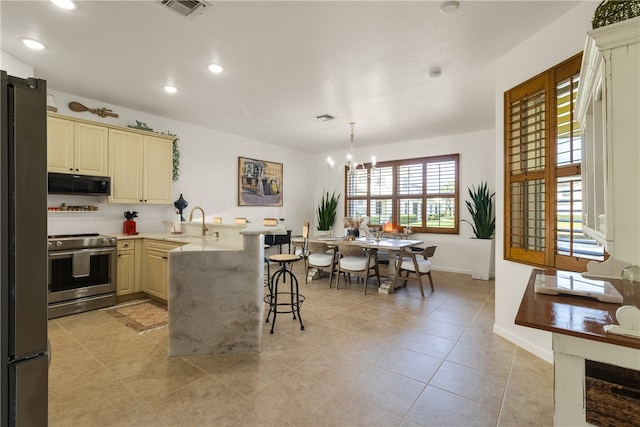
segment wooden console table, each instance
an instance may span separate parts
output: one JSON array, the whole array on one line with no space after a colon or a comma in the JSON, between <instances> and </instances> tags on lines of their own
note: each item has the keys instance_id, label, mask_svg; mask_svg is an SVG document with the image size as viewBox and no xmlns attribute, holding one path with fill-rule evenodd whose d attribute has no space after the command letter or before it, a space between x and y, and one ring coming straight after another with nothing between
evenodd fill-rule
<instances>
[{"instance_id":1,"label":"wooden console table","mask_svg":"<svg viewBox=\"0 0 640 427\"><path fill-rule=\"evenodd\" d=\"M605 325L617 324L615 312L621 305L601 302L589 298L559 295L555 296L535 293L535 278L537 274L556 275L557 271L535 269L532 273L514 323L519 325L552 332L552 341L554 356L554 421L556 425L591 425L588 421L593 416L588 403L589 381L585 381L585 365L592 361L607 365L615 370L628 370L633 375L640 373L640 339L607 333L604 329ZM613 284L623 297L623 304L640 307L640 285L625 283L619 280L605 279ZM631 416L640 417L640 399L635 402L625 403L625 407L633 408ZM616 416L615 411L610 410L612 416Z\"/></svg>"},{"instance_id":2,"label":"wooden console table","mask_svg":"<svg viewBox=\"0 0 640 427\"><path fill-rule=\"evenodd\" d=\"M288 251L287 253L291 254L291 234L292 230L287 230L287 234L279 234L265 235L265 245L272 246L279 245L279 253L282 254L282 244L288 244Z\"/></svg>"}]
</instances>

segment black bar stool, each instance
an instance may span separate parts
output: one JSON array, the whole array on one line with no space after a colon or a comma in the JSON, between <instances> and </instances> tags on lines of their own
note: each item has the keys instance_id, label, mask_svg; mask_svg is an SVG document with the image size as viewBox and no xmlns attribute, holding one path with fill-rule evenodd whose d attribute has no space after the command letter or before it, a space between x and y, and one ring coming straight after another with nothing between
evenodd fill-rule
<instances>
[{"instance_id":1,"label":"black bar stool","mask_svg":"<svg viewBox=\"0 0 640 427\"><path fill-rule=\"evenodd\" d=\"M280 263L280 267L271 277L269 289L269 295L265 296L264 300L269 306L269 312L265 321L268 323L272 312L273 318L270 333L273 335L277 313L293 313L293 320L298 319L302 330L305 330L300 313L300 307L306 297L299 294L298 281L295 275L292 271L289 265L302 259L301 257L293 254L275 254L268 257L270 261ZM290 286L290 292L279 292L278 288L281 278L284 284L289 278ZM285 302L278 302L278 296L289 296L289 301Z\"/></svg>"}]
</instances>

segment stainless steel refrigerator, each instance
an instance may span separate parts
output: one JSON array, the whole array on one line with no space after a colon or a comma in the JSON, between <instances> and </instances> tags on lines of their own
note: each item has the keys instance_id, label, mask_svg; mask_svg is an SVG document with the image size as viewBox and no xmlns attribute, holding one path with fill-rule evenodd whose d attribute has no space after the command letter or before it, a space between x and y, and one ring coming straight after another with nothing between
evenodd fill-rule
<instances>
[{"instance_id":1,"label":"stainless steel refrigerator","mask_svg":"<svg viewBox=\"0 0 640 427\"><path fill-rule=\"evenodd\" d=\"M48 370L47 329L47 209L46 81L33 78L23 79L10 76L4 71L0 71L0 242L0 315L1 389L0 426L47 426Z\"/></svg>"}]
</instances>

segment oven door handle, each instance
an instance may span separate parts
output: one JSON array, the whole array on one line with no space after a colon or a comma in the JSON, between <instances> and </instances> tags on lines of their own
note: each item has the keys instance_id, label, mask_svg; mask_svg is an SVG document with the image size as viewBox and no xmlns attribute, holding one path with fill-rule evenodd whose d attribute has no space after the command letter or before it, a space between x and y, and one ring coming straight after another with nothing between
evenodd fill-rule
<instances>
[{"instance_id":1,"label":"oven door handle","mask_svg":"<svg viewBox=\"0 0 640 427\"><path fill-rule=\"evenodd\" d=\"M59 251L49 252L49 258L55 259L56 258L62 258L71 256L75 253L82 252L88 252L92 255L107 254L115 252L115 246L110 248L98 249L85 249L69 251Z\"/></svg>"}]
</instances>

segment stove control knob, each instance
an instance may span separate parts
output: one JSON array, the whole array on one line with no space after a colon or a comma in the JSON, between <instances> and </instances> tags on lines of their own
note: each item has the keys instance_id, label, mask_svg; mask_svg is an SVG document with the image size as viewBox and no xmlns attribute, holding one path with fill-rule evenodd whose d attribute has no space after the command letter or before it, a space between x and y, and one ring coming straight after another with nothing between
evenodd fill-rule
<instances>
[{"instance_id":1,"label":"stove control knob","mask_svg":"<svg viewBox=\"0 0 640 427\"><path fill-rule=\"evenodd\" d=\"M56 244L55 242L56 247L59 247L63 245L62 241L56 241Z\"/></svg>"},{"instance_id":2,"label":"stove control knob","mask_svg":"<svg viewBox=\"0 0 640 427\"><path fill-rule=\"evenodd\" d=\"M103 238L102 241L103 244L108 244L110 240L107 238Z\"/></svg>"},{"instance_id":3,"label":"stove control knob","mask_svg":"<svg viewBox=\"0 0 640 427\"><path fill-rule=\"evenodd\" d=\"M111 243L116 243L117 239L115 237L111 237L110 240Z\"/></svg>"},{"instance_id":4,"label":"stove control knob","mask_svg":"<svg viewBox=\"0 0 640 427\"><path fill-rule=\"evenodd\" d=\"M52 242L48 241L47 244L48 247L51 247L53 245Z\"/></svg>"}]
</instances>

